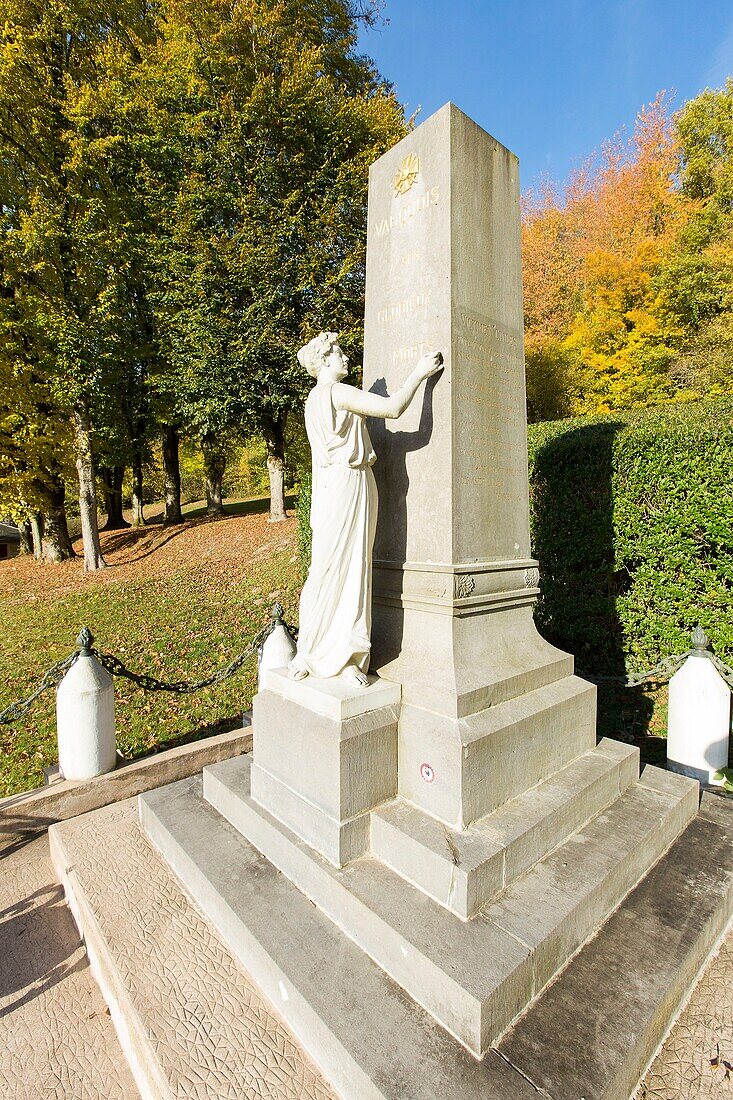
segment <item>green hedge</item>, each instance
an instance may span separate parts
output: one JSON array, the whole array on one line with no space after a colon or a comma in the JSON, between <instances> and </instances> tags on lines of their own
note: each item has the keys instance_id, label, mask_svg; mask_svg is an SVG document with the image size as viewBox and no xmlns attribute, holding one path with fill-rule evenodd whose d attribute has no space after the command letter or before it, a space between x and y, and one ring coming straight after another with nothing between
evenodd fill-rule
<instances>
[{"instance_id":1,"label":"green hedge","mask_svg":"<svg viewBox=\"0 0 733 1100\"><path fill-rule=\"evenodd\" d=\"M687 649L692 629L699 622L712 639L716 652L725 660L733 658L733 398L654 408L637 413L543 423L529 428L529 454L533 548L541 566L541 595L535 615L540 632L549 640L575 654L579 668L602 675L642 670L664 656Z\"/></svg>"},{"instance_id":2,"label":"green hedge","mask_svg":"<svg viewBox=\"0 0 733 1100\"><path fill-rule=\"evenodd\" d=\"M550 641L575 655L579 669L596 674L616 674L648 668L662 657L688 649L691 631L699 622L711 637L716 652L730 664L733 656L733 399L727 398L603 417L574 419L532 425L528 431L533 551L541 567L541 594L535 616L539 630ZM310 482L305 478L298 507L301 560L308 567Z\"/></svg>"}]
</instances>

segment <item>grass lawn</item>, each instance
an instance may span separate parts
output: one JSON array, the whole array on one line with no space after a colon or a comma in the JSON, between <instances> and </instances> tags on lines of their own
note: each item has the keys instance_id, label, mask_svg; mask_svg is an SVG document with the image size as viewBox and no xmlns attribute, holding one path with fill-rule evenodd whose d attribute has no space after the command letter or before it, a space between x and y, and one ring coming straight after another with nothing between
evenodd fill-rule
<instances>
[{"instance_id":1,"label":"grass lawn","mask_svg":"<svg viewBox=\"0 0 733 1100\"><path fill-rule=\"evenodd\" d=\"M103 550L109 567L97 575L84 575L81 558L55 566L20 558L0 562L0 709L29 693L48 667L71 652L81 626L90 626L99 650L114 653L132 669L170 680L198 680L232 660L267 620L274 600L283 603L289 623L297 624L300 572L296 550L296 519L270 526L265 517L266 500L227 501L229 516L208 518L200 506L188 506L182 526L162 528L158 509L146 510L154 522L142 529L102 533ZM238 726L257 686L255 660L226 682L191 695L146 692L121 677L115 680L118 749L130 758ZM49 689L15 727L0 726L0 797L36 787L43 782L43 768L57 763L54 692ZM661 763L665 758L666 690L655 696L604 685L599 690L598 733L640 745L643 761Z\"/></svg>"},{"instance_id":2,"label":"grass lawn","mask_svg":"<svg viewBox=\"0 0 733 1100\"><path fill-rule=\"evenodd\" d=\"M190 508L182 525L166 529L156 523L142 529L102 533L103 551L109 567L98 574L84 575L81 558L59 565L40 564L23 557L0 562L0 709L28 694L49 666L72 651L78 631L86 624L92 630L98 650L115 653L133 670L148 672L162 679L199 680L235 657L268 619L272 602L280 600L290 622L297 623L300 574L296 553L296 520L270 525L257 502L234 502L231 515L211 519ZM129 758L238 726L256 688L256 661L251 661L242 671L218 686L188 696L146 692L123 678L115 678L118 749ZM56 764L55 693L49 689L15 727L0 726L0 796L34 788L43 782L43 768Z\"/></svg>"}]
</instances>

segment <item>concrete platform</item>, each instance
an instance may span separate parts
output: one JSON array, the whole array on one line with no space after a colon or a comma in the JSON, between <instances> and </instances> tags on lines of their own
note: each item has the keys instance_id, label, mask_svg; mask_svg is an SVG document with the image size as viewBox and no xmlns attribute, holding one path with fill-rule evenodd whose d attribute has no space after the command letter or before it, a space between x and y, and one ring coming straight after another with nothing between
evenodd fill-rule
<instances>
[{"instance_id":1,"label":"concrete platform","mask_svg":"<svg viewBox=\"0 0 733 1100\"><path fill-rule=\"evenodd\" d=\"M478 1062L424 1013L200 798L196 779L177 784L187 823L187 844L198 865L185 870L194 879L212 855L200 829L206 820L219 820L216 890L229 909L228 941L240 952L255 935L269 954L266 991L277 1009L270 1007L137 828L134 804L129 802L53 827L55 856L95 956L98 951L124 1000L123 1033L142 1028L151 1038L138 1082L145 1096L380 1096L394 1098L476 1098L626 1100L675 1014L676 1006L723 929L730 911L733 882L733 805L707 794L696 819L606 925L499 1044ZM733 1053L733 936L711 966L638 1091L639 1100L689 1100L726 1095L725 1070L710 1066L719 1043L723 1060ZM316 1073L277 1017L286 1013L298 1040L315 1043L330 1068L331 1086ZM254 952L253 969L263 970L262 950ZM251 1068L250 1077L241 1077L243 1063Z\"/></svg>"},{"instance_id":2,"label":"concrete platform","mask_svg":"<svg viewBox=\"0 0 733 1100\"><path fill-rule=\"evenodd\" d=\"M49 860L46 834L24 844L18 837L13 845L0 841L2 866L0 872L0 1097L8 1100L138 1100L139 1093L119 1043L105 1001L91 973L86 955Z\"/></svg>"},{"instance_id":3,"label":"concrete platform","mask_svg":"<svg viewBox=\"0 0 733 1100\"><path fill-rule=\"evenodd\" d=\"M370 855L340 869L333 867L253 800L249 791L250 757L244 756L204 769L204 797L403 988L473 1054L479 1056L543 988L679 834L697 810L697 783L648 767L641 780L524 875L470 921L462 921ZM149 836L178 873L186 856L183 816L193 811L181 808L177 785L141 796L141 821ZM205 825L212 851L216 850L216 822Z\"/></svg>"}]
</instances>

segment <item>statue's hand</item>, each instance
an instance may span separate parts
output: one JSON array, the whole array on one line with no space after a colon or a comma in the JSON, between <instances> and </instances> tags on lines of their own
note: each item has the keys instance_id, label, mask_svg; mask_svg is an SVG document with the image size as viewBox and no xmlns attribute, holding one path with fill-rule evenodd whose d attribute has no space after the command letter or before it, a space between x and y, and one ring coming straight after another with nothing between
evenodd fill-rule
<instances>
[{"instance_id":1,"label":"statue's hand","mask_svg":"<svg viewBox=\"0 0 733 1100\"><path fill-rule=\"evenodd\" d=\"M444 362L442 353L436 352L423 356L418 362L416 368L417 373L424 379L429 378L441 370Z\"/></svg>"}]
</instances>

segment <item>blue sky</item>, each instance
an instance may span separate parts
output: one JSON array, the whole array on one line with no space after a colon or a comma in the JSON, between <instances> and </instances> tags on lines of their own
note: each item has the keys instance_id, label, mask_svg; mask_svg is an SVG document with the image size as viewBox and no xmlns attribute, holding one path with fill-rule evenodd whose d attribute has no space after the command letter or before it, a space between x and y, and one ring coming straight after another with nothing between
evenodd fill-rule
<instances>
[{"instance_id":1,"label":"blue sky","mask_svg":"<svg viewBox=\"0 0 733 1100\"><path fill-rule=\"evenodd\" d=\"M539 182L544 173L562 185L574 167L579 167L602 142L623 128L631 129L639 109L663 89L674 93L677 107L706 87L720 87L733 71L733 0L472 0L386 0L384 15L389 21L385 26L362 33L360 48L374 59L383 75L392 81L409 115L420 106L423 120L449 99L518 155L523 189Z\"/></svg>"}]
</instances>

